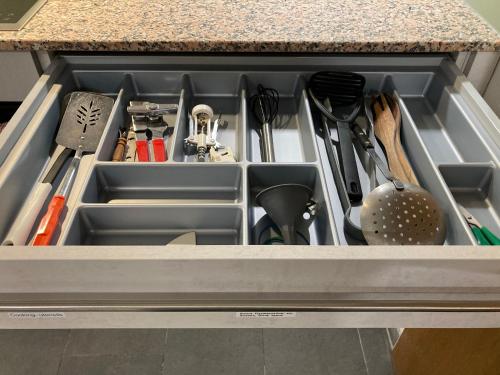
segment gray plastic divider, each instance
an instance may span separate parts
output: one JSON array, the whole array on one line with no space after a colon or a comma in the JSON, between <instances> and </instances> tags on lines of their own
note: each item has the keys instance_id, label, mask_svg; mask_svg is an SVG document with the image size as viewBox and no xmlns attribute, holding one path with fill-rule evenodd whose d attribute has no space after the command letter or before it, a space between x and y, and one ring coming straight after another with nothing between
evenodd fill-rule
<instances>
[{"instance_id":1,"label":"gray plastic divider","mask_svg":"<svg viewBox=\"0 0 500 375\"><path fill-rule=\"evenodd\" d=\"M2 197L2 205L0 217L0 237L5 236L19 211L37 183L47 168L54 137L57 131L57 126L60 113L60 103L65 93L61 86L54 85L50 90L27 126L23 134L26 141L18 142L12 149L9 157L2 166L0 170L0 197Z\"/></svg>"},{"instance_id":2,"label":"gray plastic divider","mask_svg":"<svg viewBox=\"0 0 500 375\"><path fill-rule=\"evenodd\" d=\"M475 239L457 206L457 196L451 193L449 183L450 175L446 176L441 172L446 171L447 161L451 161L458 165L471 165L491 164L495 170L498 165L498 158L484 139L482 133L475 128L469 115L467 107L459 104L457 95L447 74L440 70L426 86L422 92L415 95L406 95L405 91L399 88L396 81L388 79L385 86L389 89L397 89L400 94L398 98L403 118L402 135L406 152L413 161L417 176L422 183L435 195L448 215L448 241L452 244L477 244ZM469 179L474 177L460 175L458 179L464 178ZM461 171L472 171L473 169L465 167ZM466 163L467 160L480 162L478 163ZM487 218L488 223L496 220ZM445 168L441 168L444 162Z\"/></svg>"},{"instance_id":3,"label":"gray plastic divider","mask_svg":"<svg viewBox=\"0 0 500 375\"><path fill-rule=\"evenodd\" d=\"M121 95L117 101L115 110L112 116L112 120L110 126L106 128L103 134L100 145L96 153L97 157L97 161L102 162L110 161L117 141L119 130L131 126L131 120L126 108L131 100L140 100L164 103L172 103L180 105L178 113L182 113L183 107L183 91L177 92L173 92L149 93L137 90L145 90L144 83L137 82L138 78L137 72L134 74L129 74L121 75L122 79L120 91ZM168 114L166 117L169 124L173 124L174 132L178 127L181 118L175 114ZM173 142L169 138L167 145L167 149L169 160L171 160L173 153ZM138 76L143 77L144 73ZM174 139L175 135L170 138ZM129 162L121 162L127 164Z\"/></svg>"},{"instance_id":4,"label":"gray plastic divider","mask_svg":"<svg viewBox=\"0 0 500 375\"><path fill-rule=\"evenodd\" d=\"M321 211L311 227L311 241L315 244L346 244L342 233L343 213L339 205L321 140L316 134L305 84L310 75L320 69L356 70L367 77L367 91L387 89L389 75L403 98L400 102L403 118L403 141L413 165L424 186L437 196L449 216L450 228L447 244L468 244L475 243L438 168L441 160L431 151L422 132L424 125L415 123L414 118L437 114L439 126L449 124L444 121L447 108L464 127L474 127L468 114L452 91L445 92L450 83L436 60L418 67L398 65L389 60L387 66L370 65L370 58L358 66L311 64L306 58L301 65L274 65L275 58L270 59L270 65L210 66L187 64L180 65L102 64L80 62L77 56L54 79L53 90L60 89L60 96L77 89L102 92L116 97L115 105L96 154L79 173L81 183L74 187L58 244L78 243L78 231L85 233L90 241L102 215L113 221L102 225L110 233L118 229L112 225L138 223L137 229L148 232L145 224L163 219L162 213L177 214L184 209L194 216L192 229L237 230L238 243L244 245L252 243L251 232L259 211L250 200L255 192L255 176L262 173L268 183L279 183L316 176L308 182L315 191L315 197L320 203ZM109 161L114 148L119 129L129 121L126 106L131 99L179 103L168 161L164 163L114 163ZM191 162L184 156L183 143L187 130L187 114L198 102L213 105L215 111L229 114L230 126L220 132L220 141L233 145L238 158L236 163L202 165ZM277 163L260 163L257 134L253 131L253 120L249 105L249 99L258 83L279 89L283 96L283 112L290 114L290 126L276 129ZM46 163L48 154L43 158L31 153L28 159L34 170L22 167L20 158L8 159L2 168L1 177L12 159L12 176L30 177L26 189L30 189ZM57 123L58 113L49 114L48 107L60 105L60 101L51 104L39 115L44 118L34 127L46 138L52 138L40 122ZM365 194L372 188L366 155L362 155L357 159ZM425 106L424 110L409 111L405 103L416 99L434 104L434 96L443 91L439 107ZM452 137L441 131L439 136L446 140L446 145L464 155L468 152ZM17 204L27 198L29 191L11 191L5 196ZM481 161L490 155L498 159L497 152L490 147L481 149L477 156ZM30 153L39 151L24 134L18 147L30 147ZM196 222L196 214L206 218L212 208L214 224ZM482 147L483 133L473 131L476 144ZM136 220L152 212L152 220L144 219L144 225ZM209 181L202 181L209 171L216 171ZM172 182L177 173L185 185ZM214 217L228 214L234 221ZM188 170L201 179L184 176ZM168 231L166 218L161 231ZM6 220L13 220L13 210ZM234 212L242 213L236 220ZM172 176L163 176L171 170ZM378 181L383 182L378 173Z\"/></svg>"},{"instance_id":5,"label":"gray plastic divider","mask_svg":"<svg viewBox=\"0 0 500 375\"><path fill-rule=\"evenodd\" d=\"M157 163L153 164L133 163L108 164L96 164L87 182L81 198L82 203L135 204L149 202L153 204L184 204L227 203L232 204L242 202L242 170L240 165L230 164L215 165L211 163L189 163L185 165L178 163Z\"/></svg>"},{"instance_id":6,"label":"gray plastic divider","mask_svg":"<svg viewBox=\"0 0 500 375\"><path fill-rule=\"evenodd\" d=\"M93 205L85 205L80 207L74 216L72 224L65 236L64 245L165 245L178 236L192 231L196 231L196 240L198 245L240 245L244 244L242 229L243 210L237 206L205 206L201 207L191 206L163 206L119 205L113 206Z\"/></svg>"},{"instance_id":7,"label":"gray plastic divider","mask_svg":"<svg viewBox=\"0 0 500 375\"><path fill-rule=\"evenodd\" d=\"M498 162L498 160L475 128L466 114L456 101L449 89L433 83L428 90L440 91L440 98L433 98L434 92L422 97L406 97L402 99L414 121L417 130L433 159L437 163L482 162L487 162L491 160Z\"/></svg>"},{"instance_id":8,"label":"gray plastic divider","mask_svg":"<svg viewBox=\"0 0 500 375\"><path fill-rule=\"evenodd\" d=\"M438 170L437 166L419 133L416 125L404 101L398 96L398 101L400 106L402 117L402 135L406 153L411 161L416 175L422 186L430 191L438 201L447 215L447 243L452 244L464 244L468 245L475 244L474 238L471 235L461 215L455 202Z\"/></svg>"},{"instance_id":9,"label":"gray plastic divider","mask_svg":"<svg viewBox=\"0 0 500 375\"><path fill-rule=\"evenodd\" d=\"M289 94L287 100L295 102L291 108L296 108L292 113L295 124L296 134L287 139L277 132L277 136L273 134L275 142L280 140L284 142L281 154L282 159L272 163L260 162L259 143L255 129L251 127L251 120L246 131L249 158L258 160L247 162L248 226L250 244L255 244L253 240L255 225L265 214L265 210L255 205L255 195L263 188L277 184L290 183L304 184L313 190L313 199L317 204L317 213L309 229L310 241L311 245L340 245L327 187L320 160L317 145L314 139L315 132L304 80L301 74L295 73L287 73L283 75L273 73L272 77L277 80L278 88ZM249 81L256 85L261 81L269 85L268 75L260 73L258 74L248 74ZM297 146L301 149L302 162L297 162ZM294 78L292 82L281 79L285 76ZM287 150L288 145L293 150ZM293 82L293 88L289 84ZM303 149L307 146L307 151ZM275 129L273 125L273 133Z\"/></svg>"},{"instance_id":10,"label":"gray plastic divider","mask_svg":"<svg viewBox=\"0 0 500 375\"><path fill-rule=\"evenodd\" d=\"M481 225L486 226L498 236L500 236L500 169L493 162L488 163L472 163L450 164L443 164L439 165L439 170L452 194L456 202L464 207L479 221Z\"/></svg>"},{"instance_id":11,"label":"gray plastic divider","mask_svg":"<svg viewBox=\"0 0 500 375\"><path fill-rule=\"evenodd\" d=\"M263 208L257 205L255 199L256 195L262 190L269 187L280 184L299 184L307 186L313 190L313 200L316 204L316 214L312 223L308 230L311 245L329 245L338 244L338 240L334 231L334 224L330 209L330 204L327 196L325 192L321 173L319 167L315 164L289 164L262 163L248 165L248 208L249 232L251 244L258 244L251 239L259 234L255 233L256 225L266 213ZM286 207L286 201L283 206Z\"/></svg>"},{"instance_id":12,"label":"gray plastic divider","mask_svg":"<svg viewBox=\"0 0 500 375\"><path fill-rule=\"evenodd\" d=\"M219 128L217 136L218 142L232 148L237 161L244 160L243 134L246 125L245 108L246 91L244 87L244 80L239 73L215 72L203 75L199 71L183 75L183 106L180 110L178 126L173 139L174 149L172 160L176 162L195 162L195 155L185 155L184 148L184 139L188 137L189 131L189 118L193 107L199 104L207 104L214 110L214 120L220 115L222 120L226 120L228 124L227 128Z\"/></svg>"},{"instance_id":13,"label":"gray plastic divider","mask_svg":"<svg viewBox=\"0 0 500 375\"><path fill-rule=\"evenodd\" d=\"M251 162L261 162L259 129L261 125L254 116L250 101L256 90L258 84L268 87L276 88L280 92L279 103L279 112L273 124L273 144L277 163L290 163L313 162L317 161L317 155L314 151L314 138L303 95L305 84L300 74L296 72L277 72L273 74L262 72L260 73L248 73L246 77L249 84L248 110L248 126L246 130L247 140L247 159Z\"/></svg>"}]
</instances>

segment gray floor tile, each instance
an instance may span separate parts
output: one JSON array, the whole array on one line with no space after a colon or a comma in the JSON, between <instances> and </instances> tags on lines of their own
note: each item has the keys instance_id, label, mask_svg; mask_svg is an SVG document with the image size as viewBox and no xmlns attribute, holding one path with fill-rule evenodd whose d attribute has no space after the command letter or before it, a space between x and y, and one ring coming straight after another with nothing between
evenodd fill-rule
<instances>
[{"instance_id":1,"label":"gray floor tile","mask_svg":"<svg viewBox=\"0 0 500 375\"><path fill-rule=\"evenodd\" d=\"M0 375L22 375L27 374L31 375L35 374L40 375L52 375L56 374L62 359L62 355L70 332L66 330L0 330Z\"/></svg>"},{"instance_id":2,"label":"gray floor tile","mask_svg":"<svg viewBox=\"0 0 500 375\"><path fill-rule=\"evenodd\" d=\"M70 335L68 344L65 355L69 357L76 356L117 355L136 355L138 354L159 355L163 354L165 340L166 330L154 329L112 329L104 330L100 329L98 330L73 330Z\"/></svg>"},{"instance_id":3,"label":"gray floor tile","mask_svg":"<svg viewBox=\"0 0 500 375\"><path fill-rule=\"evenodd\" d=\"M264 331L264 351L266 375L345 375L366 375L366 370L358 334L356 329L269 329Z\"/></svg>"},{"instance_id":4,"label":"gray floor tile","mask_svg":"<svg viewBox=\"0 0 500 375\"><path fill-rule=\"evenodd\" d=\"M167 343L164 361L164 375L264 375L262 340L262 330L254 329L230 329L206 330L192 329L190 330L168 330L167 337Z\"/></svg>"},{"instance_id":5,"label":"gray floor tile","mask_svg":"<svg viewBox=\"0 0 500 375\"><path fill-rule=\"evenodd\" d=\"M110 355L88 356L80 356L64 357L60 370L58 375L161 375L163 355L142 355Z\"/></svg>"},{"instance_id":6,"label":"gray floor tile","mask_svg":"<svg viewBox=\"0 0 500 375\"><path fill-rule=\"evenodd\" d=\"M359 333L363 349L368 371L368 375L389 375L393 374L391 358L390 344L388 338L386 329L359 329Z\"/></svg>"}]
</instances>

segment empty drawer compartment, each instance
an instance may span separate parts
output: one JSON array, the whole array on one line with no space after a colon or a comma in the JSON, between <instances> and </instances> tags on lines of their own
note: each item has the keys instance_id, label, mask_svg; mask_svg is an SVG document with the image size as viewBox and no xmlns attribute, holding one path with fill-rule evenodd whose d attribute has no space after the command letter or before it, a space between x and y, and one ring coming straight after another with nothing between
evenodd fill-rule
<instances>
[{"instance_id":1,"label":"empty drawer compartment","mask_svg":"<svg viewBox=\"0 0 500 375\"><path fill-rule=\"evenodd\" d=\"M107 164L96 165L88 181L81 200L85 203L140 204L167 204L234 203L241 200L241 186L242 174L241 167L235 165L193 164L177 164L163 165L153 164L149 165L116 163L111 165Z\"/></svg>"},{"instance_id":2,"label":"empty drawer compartment","mask_svg":"<svg viewBox=\"0 0 500 375\"><path fill-rule=\"evenodd\" d=\"M83 206L78 210L64 242L65 245L165 245L177 237L188 232L196 231L196 240L198 245L234 245L242 243L241 235L242 213L238 207L157 207L135 206L87 207Z\"/></svg>"}]
</instances>

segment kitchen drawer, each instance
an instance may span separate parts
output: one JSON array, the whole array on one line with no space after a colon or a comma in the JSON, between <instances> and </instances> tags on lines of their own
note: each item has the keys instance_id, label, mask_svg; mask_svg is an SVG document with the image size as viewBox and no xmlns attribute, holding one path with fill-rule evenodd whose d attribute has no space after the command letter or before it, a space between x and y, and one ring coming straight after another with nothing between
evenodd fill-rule
<instances>
[{"instance_id":1,"label":"kitchen drawer","mask_svg":"<svg viewBox=\"0 0 500 375\"><path fill-rule=\"evenodd\" d=\"M76 89L101 92L115 98L114 107L95 155L86 155L82 160L55 247L0 246L0 328L234 327L500 327L500 250L477 245L456 204L468 207L486 225L498 232L500 207L500 121L447 56L144 56L60 55L30 93L0 139L0 194L2 198L0 237L3 241L18 211L47 166L64 95ZM343 232L343 215L322 139L316 134L305 85L311 73L322 70L346 70L358 72L367 77L367 91L397 89L401 99L403 145L422 185L431 191L445 211L448 231L445 246L361 246L346 238ZM305 233L311 246L260 246L253 229L265 213L255 202L255 193L275 183L300 183L310 186L317 209L313 223ZM119 128L127 123L126 105L132 98L179 104L178 114L169 119L175 126L167 163L110 163ZM198 103L209 104L227 119L230 125L221 132L221 140L235 151L236 163L200 164L185 156L182 149L188 126L188 111ZM250 96L261 82L281 91L280 125L274 131L276 163L263 163L260 158L259 140L249 106ZM190 230L197 231L199 245L164 245L177 235ZM365 155L357 158L365 194L373 181Z\"/></svg>"}]
</instances>

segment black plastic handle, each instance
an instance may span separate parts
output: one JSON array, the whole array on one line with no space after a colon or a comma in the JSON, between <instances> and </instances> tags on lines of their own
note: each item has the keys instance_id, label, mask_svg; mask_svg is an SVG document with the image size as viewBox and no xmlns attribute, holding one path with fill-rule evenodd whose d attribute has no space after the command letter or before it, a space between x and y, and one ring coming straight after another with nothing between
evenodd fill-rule
<instances>
[{"instance_id":1,"label":"black plastic handle","mask_svg":"<svg viewBox=\"0 0 500 375\"><path fill-rule=\"evenodd\" d=\"M354 202L358 202L362 200L363 196L356 162L352 140L350 125L346 122L338 121L337 125L340 147L342 163L342 170L347 192L351 201Z\"/></svg>"},{"instance_id":2,"label":"black plastic handle","mask_svg":"<svg viewBox=\"0 0 500 375\"><path fill-rule=\"evenodd\" d=\"M353 123L351 127L351 129L360 144L364 150L367 150L374 147L369 138L363 130L358 124L354 123Z\"/></svg>"}]
</instances>

